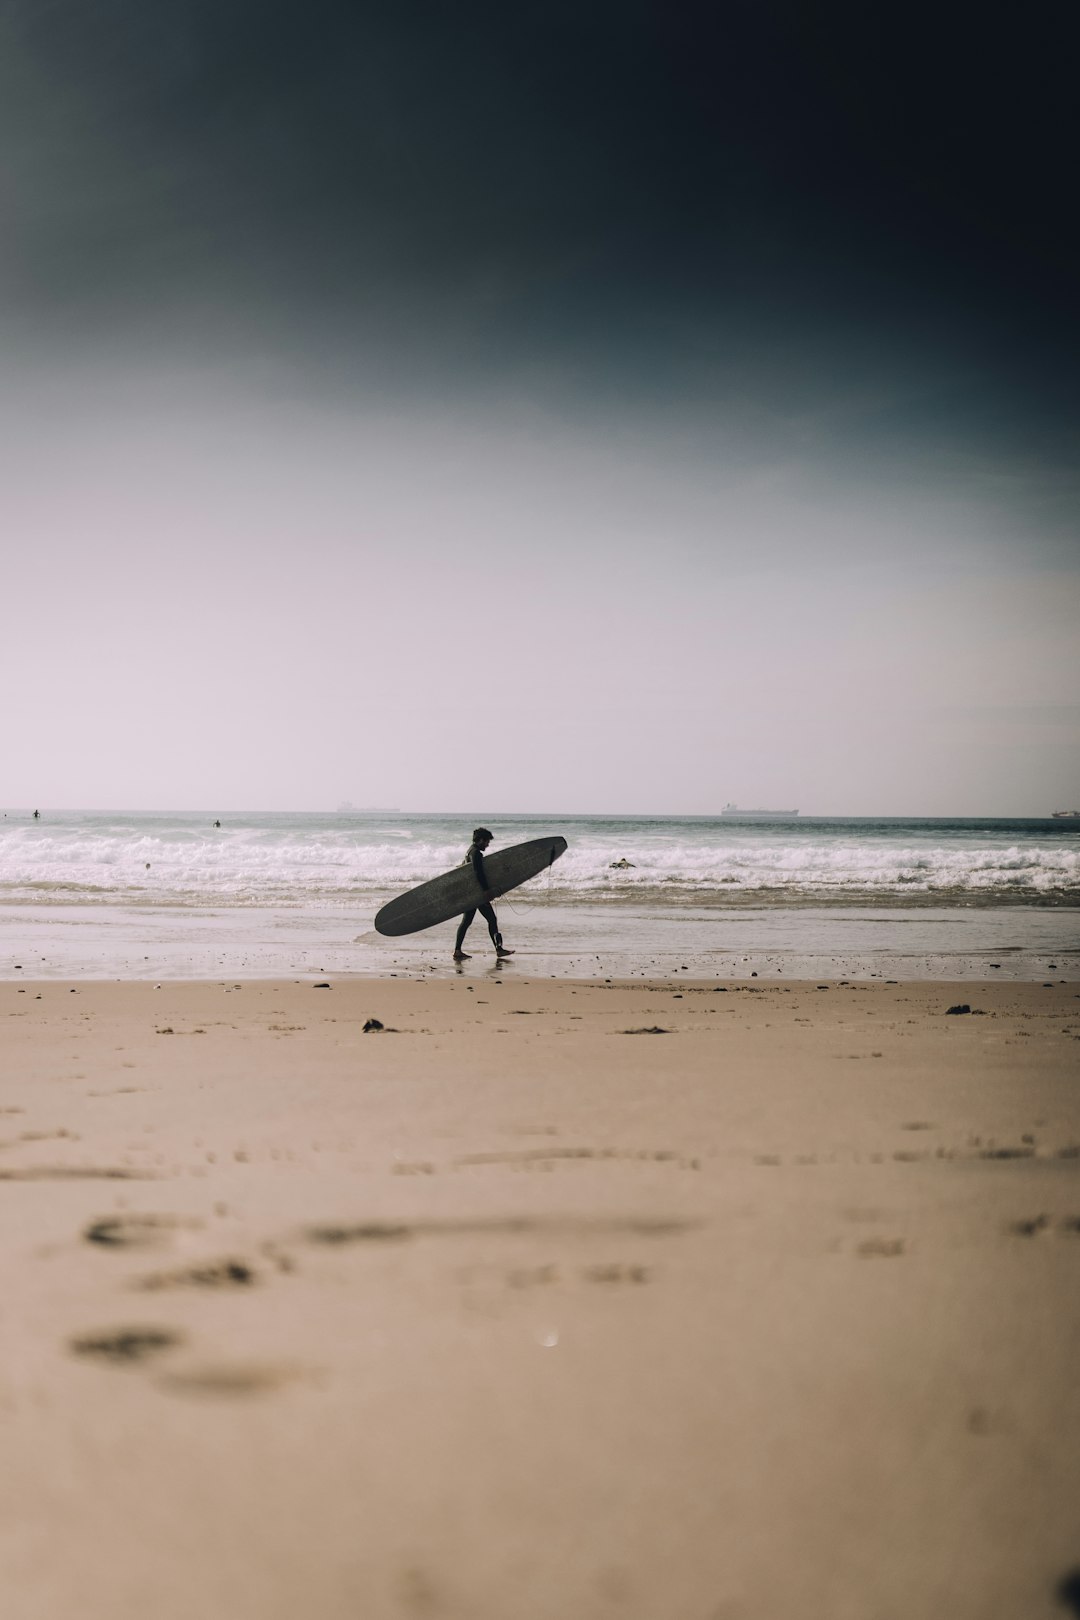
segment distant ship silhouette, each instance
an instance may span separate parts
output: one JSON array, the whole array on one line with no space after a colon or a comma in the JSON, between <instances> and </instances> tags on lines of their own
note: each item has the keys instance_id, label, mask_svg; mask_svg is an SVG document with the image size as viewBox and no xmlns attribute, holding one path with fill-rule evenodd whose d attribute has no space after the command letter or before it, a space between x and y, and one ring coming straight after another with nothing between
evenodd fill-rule
<instances>
[{"instance_id":1,"label":"distant ship silhouette","mask_svg":"<svg viewBox=\"0 0 1080 1620\"><path fill-rule=\"evenodd\" d=\"M730 802L721 809L721 815L730 817L764 819L790 819L798 816L799 810L774 810L757 808L749 809L742 809Z\"/></svg>"}]
</instances>

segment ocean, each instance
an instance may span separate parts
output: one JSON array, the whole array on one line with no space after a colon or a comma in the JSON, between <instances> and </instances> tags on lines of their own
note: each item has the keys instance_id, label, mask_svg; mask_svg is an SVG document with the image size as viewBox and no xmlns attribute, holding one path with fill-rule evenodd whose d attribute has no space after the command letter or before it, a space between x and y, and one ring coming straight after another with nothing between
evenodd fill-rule
<instances>
[{"instance_id":1,"label":"ocean","mask_svg":"<svg viewBox=\"0 0 1080 1620\"><path fill-rule=\"evenodd\" d=\"M506 972L627 975L786 976L1075 975L1080 950L1080 822L1067 820L806 818L777 822L695 817L501 816L483 813L499 845L557 832L568 838L568 851L550 871L498 902L503 933L518 952ZM44 812L38 821L13 810L0 819L0 977L194 976L448 970L453 924L403 940L383 941L370 924L386 899L460 862L477 817L376 812L271 814ZM485 930L479 920L470 936L476 970L491 968Z\"/></svg>"}]
</instances>

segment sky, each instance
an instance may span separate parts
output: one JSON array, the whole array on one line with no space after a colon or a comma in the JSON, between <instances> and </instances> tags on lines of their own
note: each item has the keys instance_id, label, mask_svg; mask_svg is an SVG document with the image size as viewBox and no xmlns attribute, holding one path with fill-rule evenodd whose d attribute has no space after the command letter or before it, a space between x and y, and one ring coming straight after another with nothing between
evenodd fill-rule
<instances>
[{"instance_id":1,"label":"sky","mask_svg":"<svg viewBox=\"0 0 1080 1620\"><path fill-rule=\"evenodd\" d=\"M707 814L729 801L827 814L1039 814L1080 805L1080 443L1076 112L1068 8L1044 4L1000 21L983 7L780 3L461 3L235 0L0 0L0 552L6 611L0 654L0 804L55 807L333 809L339 801L426 810Z\"/></svg>"}]
</instances>

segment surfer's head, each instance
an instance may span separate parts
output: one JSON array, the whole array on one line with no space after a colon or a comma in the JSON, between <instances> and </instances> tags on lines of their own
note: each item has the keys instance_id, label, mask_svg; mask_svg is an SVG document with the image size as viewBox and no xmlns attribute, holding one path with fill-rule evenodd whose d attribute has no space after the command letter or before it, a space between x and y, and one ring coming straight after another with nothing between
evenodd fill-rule
<instances>
[{"instance_id":1,"label":"surfer's head","mask_svg":"<svg viewBox=\"0 0 1080 1620\"><path fill-rule=\"evenodd\" d=\"M483 847L490 843L494 837L491 831L483 827L478 827L473 830L472 837L472 842Z\"/></svg>"}]
</instances>

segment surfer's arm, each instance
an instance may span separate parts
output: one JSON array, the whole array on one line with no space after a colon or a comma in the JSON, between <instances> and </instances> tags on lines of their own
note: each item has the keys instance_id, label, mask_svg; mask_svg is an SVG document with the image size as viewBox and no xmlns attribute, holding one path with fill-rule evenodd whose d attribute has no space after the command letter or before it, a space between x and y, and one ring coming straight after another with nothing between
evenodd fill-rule
<instances>
[{"instance_id":1,"label":"surfer's arm","mask_svg":"<svg viewBox=\"0 0 1080 1620\"><path fill-rule=\"evenodd\" d=\"M472 851L472 864L475 876L486 900L491 899L491 891L480 850L474 847Z\"/></svg>"}]
</instances>

